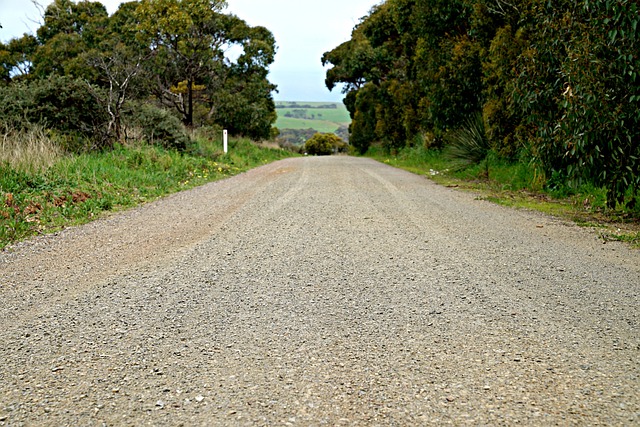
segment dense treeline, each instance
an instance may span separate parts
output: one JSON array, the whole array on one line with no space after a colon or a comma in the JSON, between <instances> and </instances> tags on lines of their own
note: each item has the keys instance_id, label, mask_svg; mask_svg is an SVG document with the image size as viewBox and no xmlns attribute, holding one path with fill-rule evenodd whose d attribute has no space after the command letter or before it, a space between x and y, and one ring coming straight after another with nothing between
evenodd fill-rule
<instances>
[{"instance_id":1,"label":"dense treeline","mask_svg":"<svg viewBox=\"0 0 640 427\"><path fill-rule=\"evenodd\" d=\"M632 0L564 1L526 0L387 0L370 12L353 31L351 40L324 54L323 63L332 65L327 74L326 84L331 89L338 83L344 83L345 100L352 117L350 142L361 152L366 152L372 143L381 143L390 151L417 144L438 148L455 144L457 149L473 147L477 161L489 155L514 161L533 162L548 186L574 186L587 183L606 188L609 205L613 207L618 203L636 204L640 187L640 58L638 44L640 12L637 2Z\"/></svg>"},{"instance_id":2,"label":"dense treeline","mask_svg":"<svg viewBox=\"0 0 640 427\"><path fill-rule=\"evenodd\" d=\"M225 127L233 134L259 139L269 138L277 116L272 96L275 87L267 80L268 68L274 59L276 47L272 33L264 27L252 27L236 16L223 13L227 2L220 0L142 0L123 3L113 15L109 16L103 4L93 1L54 0L43 12L43 23L34 36L29 34L0 45L0 129L5 132L37 124L48 128L51 136L72 151L105 148L125 139L129 129L134 127L149 140L177 148L184 148L186 141L184 127L203 126ZM235 58L227 55L229 51L238 53Z\"/></svg>"}]
</instances>

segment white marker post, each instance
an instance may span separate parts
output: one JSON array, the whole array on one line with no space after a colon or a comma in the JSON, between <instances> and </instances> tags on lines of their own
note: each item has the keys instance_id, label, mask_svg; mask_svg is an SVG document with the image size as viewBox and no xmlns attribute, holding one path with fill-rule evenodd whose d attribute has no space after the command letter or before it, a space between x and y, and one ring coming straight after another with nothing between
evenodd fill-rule
<instances>
[{"instance_id":1,"label":"white marker post","mask_svg":"<svg viewBox=\"0 0 640 427\"><path fill-rule=\"evenodd\" d=\"M223 145L224 153L227 154L228 150L228 131L225 129L223 132Z\"/></svg>"}]
</instances>

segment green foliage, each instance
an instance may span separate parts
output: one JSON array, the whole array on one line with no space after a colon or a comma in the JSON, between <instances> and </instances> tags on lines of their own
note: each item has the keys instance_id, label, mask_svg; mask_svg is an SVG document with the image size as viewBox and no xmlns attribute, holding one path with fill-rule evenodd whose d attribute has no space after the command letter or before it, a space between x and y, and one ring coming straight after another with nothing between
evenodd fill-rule
<instances>
[{"instance_id":1,"label":"green foliage","mask_svg":"<svg viewBox=\"0 0 640 427\"><path fill-rule=\"evenodd\" d=\"M353 94L355 99L354 108L355 112L352 117L352 121L350 129L350 143L358 152L362 154L366 153L369 147L376 139L376 101L377 89L372 85L367 85Z\"/></svg>"},{"instance_id":2,"label":"green foliage","mask_svg":"<svg viewBox=\"0 0 640 427\"><path fill-rule=\"evenodd\" d=\"M616 203L624 203L628 188L640 190L640 77L640 52L637 47L640 40L640 33L637 29L640 11L637 2L612 0L585 4L584 9L580 10L583 33L574 35L577 40L571 40L567 50L569 55L563 64L561 72L566 82L566 94L560 104L563 114L559 122L559 137L567 151L567 172L570 179L584 181L592 177L595 184L607 186L609 206L615 207ZM639 202L630 198L628 202L634 203ZM601 76L611 76L605 80Z\"/></svg>"},{"instance_id":3,"label":"green foliage","mask_svg":"<svg viewBox=\"0 0 640 427\"><path fill-rule=\"evenodd\" d=\"M337 135L329 133L317 133L309 139L305 144L305 151L310 155L330 155L339 152L346 152L348 147L346 143L340 138Z\"/></svg>"},{"instance_id":4,"label":"green foliage","mask_svg":"<svg viewBox=\"0 0 640 427\"><path fill-rule=\"evenodd\" d=\"M136 10L135 15L138 22L138 38L140 42L151 47L153 52L152 61L148 64L150 73L157 78L156 96L168 106L174 107L182 115L184 124L191 127L194 117L194 98L199 90L196 85L201 85L205 76L213 74L218 70L223 57L223 46L231 40L228 34L230 28L229 19L220 13L226 2L221 0L142 0Z\"/></svg>"},{"instance_id":5,"label":"green foliage","mask_svg":"<svg viewBox=\"0 0 640 427\"><path fill-rule=\"evenodd\" d=\"M161 103L175 111L186 125L219 125L229 129L231 133L257 139L273 138L272 126L277 117L271 93L277 88L268 81L268 68L274 61L276 49L274 35L264 27L252 27L236 16L222 13L227 4L224 0L145 0L122 3L113 16L108 16L105 6L97 1L53 0L44 11L43 22L35 37L29 35L0 44L0 86L15 86L0 96L5 101L0 108L0 120L6 128L24 129L35 123L41 123L48 127L52 137L67 149L76 152L89 149L101 149L126 142L126 123L132 121L125 106L131 101ZM148 117L143 121L146 129L154 128L154 140L168 146L185 147L185 140L165 119ZM236 61L229 60L226 53L231 46L242 49ZM59 86L60 78L69 79L69 87Z\"/></svg>"},{"instance_id":6,"label":"green foliage","mask_svg":"<svg viewBox=\"0 0 640 427\"><path fill-rule=\"evenodd\" d=\"M350 142L362 153L377 141L390 153L414 143L420 135L431 135L435 141L463 126L467 117L481 110L488 148L497 158L513 161L533 162L552 186L578 187L587 184L606 188L609 208L637 205L640 186L640 93L638 37L639 6L636 1L622 0L541 2L529 0L499 1L388 0L373 9L354 29L350 40L323 55L323 63L333 65L327 72L326 86L331 89L338 83L345 83L345 102L353 120L350 130Z\"/></svg>"},{"instance_id":7,"label":"green foliage","mask_svg":"<svg viewBox=\"0 0 640 427\"><path fill-rule=\"evenodd\" d=\"M32 58L33 68L31 74L35 77L44 78L53 74L61 76L71 76L85 79L95 84L98 80L98 72L88 64L84 54L90 50L97 48L107 35L105 31L109 16L103 3L88 1L55 0L45 9L43 25L37 29L37 38L39 45Z\"/></svg>"},{"instance_id":8,"label":"green foliage","mask_svg":"<svg viewBox=\"0 0 640 427\"><path fill-rule=\"evenodd\" d=\"M151 104L145 103L135 108L134 118L133 122L142 129L143 136L150 144L157 145L167 148L172 148L180 150L185 150L189 144L190 140L180 120L165 109L156 107Z\"/></svg>"},{"instance_id":9,"label":"green foliage","mask_svg":"<svg viewBox=\"0 0 640 427\"><path fill-rule=\"evenodd\" d=\"M251 77L229 79L225 88L216 95L214 113L211 117L214 122L227 129L231 134L244 136L257 140L267 140L271 138L271 129L277 118L275 107L271 94L275 87L262 77L255 75Z\"/></svg>"},{"instance_id":10,"label":"green foliage","mask_svg":"<svg viewBox=\"0 0 640 427\"><path fill-rule=\"evenodd\" d=\"M104 147L107 142L105 138L105 130L108 119L107 112L96 101L94 95L99 91L83 81L63 76L53 76L46 79L35 80L29 83L10 85L0 89L0 122L6 129L26 129L34 124L42 125L54 132L65 149L74 152L79 152L88 149Z\"/></svg>"},{"instance_id":11,"label":"green foliage","mask_svg":"<svg viewBox=\"0 0 640 427\"><path fill-rule=\"evenodd\" d=\"M607 188L610 207L615 208L616 204L636 203L635 197L627 198L628 193L635 194L640 186L640 118L637 101L640 91L640 82L636 71L640 65L637 47L638 8L637 3L623 0L610 0L599 2L564 2L558 7L532 10L531 39L535 48L522 52L517 65L523 70L515 81L516 105L526 113L526 121L534 125L533 151L549 177L559 178L572 187L587 182Z\"/></svg>"},{"instance_id":12,"label":"green foliage","mask_svg":"<svg viewBox=\"0 0 640 427\"><path fill-rule=\"evenodd\" d=\"M7 83L25 78L31 70L32 66L31 60L38 46L37 39L31 35L25 34L20 38L12 39L5 45L0 42L0 82Z\"/></svg>"},{"instance_id":13,"label":"green foliage","mask_svg":"<svg viewBox=\"0 0 640 427\"><path fill-rule=\"evenodd\" d=\"M152 61L148 64L150 74L155 76L158 84L154 91L157 97L166 105L176 109L181 116L185 125L192 126L198 113L198 106L206 107L207 113L202 107L202 120L208 123L214 122L228 129L231 133L259 139L270 138L272 124L276 121L275 107L270 93L276 88L267 80L268 67L275 59L275 40L271 32L263 27L251 27L238 17L221 13L227 2L220 0L142 0L135 13L138 20L139 40L152 48ZM225 51L234 45L242 48L242 52L235 63L230 63L225 57Z\"/></svg>"},{"instance_id":14,"label":"green foliage","mask_svg":"<svg viewBox=\"0 0 640 427\"><path fill-rule=\"evenodd\" d=\"M489 144L486 136L483 118L479 113L471 116L461 128L449 132L445 137L447 144L444 153L447 158L452 160L462 166L468 166L481 163L486 160L489 150ZM488 162L486 162L487 168L487 176L488 174Z\"/></svg>"}]
</instances>

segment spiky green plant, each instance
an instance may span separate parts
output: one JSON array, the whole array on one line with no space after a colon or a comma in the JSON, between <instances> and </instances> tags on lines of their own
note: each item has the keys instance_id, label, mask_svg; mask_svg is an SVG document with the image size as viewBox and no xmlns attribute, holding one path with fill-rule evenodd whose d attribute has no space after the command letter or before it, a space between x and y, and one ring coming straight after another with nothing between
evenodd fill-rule
<instances>
[{"instance_id":1,"label":"spiky green plant","mask_svg":"<svg viewBox=\"0 0 640 427\"><path fill-rule=\"evenodd\" d=\"M445 135L446 146L443 154L449 159L456 162L461 168L485 162L486 172L487 178L489 173L489 167L487 159L490 149L488 140L486 136L483 118L479 112L469 117L461 127L452 131Z\"/></svg>"}]
</instances>

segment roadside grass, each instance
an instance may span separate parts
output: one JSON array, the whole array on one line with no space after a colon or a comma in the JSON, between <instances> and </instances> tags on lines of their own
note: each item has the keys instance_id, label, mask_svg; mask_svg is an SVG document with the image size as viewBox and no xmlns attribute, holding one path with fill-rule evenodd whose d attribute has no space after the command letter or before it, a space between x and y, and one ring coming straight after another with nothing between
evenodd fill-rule
<instances>
[{"instance_id":1,"label":"roadside grass","mask_svg":"<svg viewBox=\"0 0 640 427\"><path fill-rule=\"evenodd\" d=\"M633 247L640 248L640 211L623 208L613 209L606 208L606 190L586 185L576 189L545 189L541 173L532 165L501 161L490 155L487 160L490 166L483 163L469 167L461 167L438 151L415 147L402 150L395 155L388 154L382 147L374 146L368 151L367 156L384 163L421 175L427 176L435 182L445 186L474 192L481 199L512 208L534 210L572 221L580 226L593 228L604 242L611 241L621 241L629 243Z\"/></svg>"},{"instance_id":2,"label":"roadside grass","mask_svg":"<svg viewBox=\"0 0 640 427\"><path fill-rule=\"evenodd\" d=\"M13 165L16 169L31 172L36 172L48 167L57 161L63 154L62 150L50 140L44 128L40 126L33 125L28 130L9 130L0 135L0 164L7 163Z\"/></svg>"},{"instance_id":3,"label":"roadside grass","mask_svg":"<svg viewBox=\"0 0 640 427\"><path fill-rule=\"evenodd\" d=\"M221 142L196 137L193 146L186 152L179 152L145 144L118 146L113 151L95 152L75 156L58 154L55 159L42 165L29 165L25 158L11 160L6 152L8 144L1 146L0 160L0 248L35 235L55 232L69 226L86 223L107 213L123 210L176 192L228 177L267 163L295 155L284 150L263 147L246 139L229 139L229 154L223 154Z\"/></svg>"}]
</instances>

